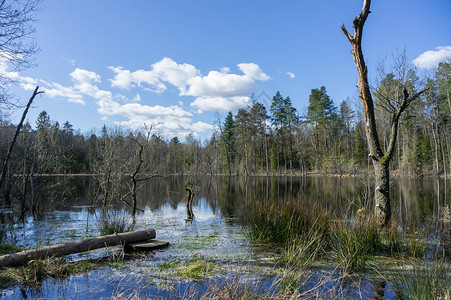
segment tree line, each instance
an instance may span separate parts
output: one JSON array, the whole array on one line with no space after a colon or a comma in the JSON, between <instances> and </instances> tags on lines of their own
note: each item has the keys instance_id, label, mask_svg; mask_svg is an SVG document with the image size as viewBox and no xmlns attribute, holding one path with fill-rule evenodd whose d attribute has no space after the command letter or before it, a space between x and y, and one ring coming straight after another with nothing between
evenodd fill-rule
<instances>
[{"instance_id":1,"label":"tree line","mask_svg":"<svg viewBox=\"0 0 451 300\"><path fill-rule=\"evenodd\" d=\"M252 97L251 105L238 110L234 116L230 111L209 138L202 142L190 133L182 143L177 136L169 140L153 132L135 132L117 127L109 128L103 127L100 132L86 135L76 132L68 121L61 125L53 121L44 110L36 120L35 130L29 123L24 125L17 140L17 147L13 153L8 172L10 179L15 175L29 177L38 174L109 174L105 184L112 184L116 175L131 174L136 169L138 160L143 160L138 174L225 174L229 175L290 174L305 174L313 172L342 175L360 173L368 167L368 147L365 138L364 118L358 102L345 99L336 107L324 86L311 90L307 112L303 115L294 107L289 96L285 97L278 91L273 97L269 109ZM400 175L419 176L426 174L447 176L451 168L451 63L440 63L434 78L427 81L429 88L417 101L412 103L400 119L398 145L391 168ZM382 148L388 147L391 123L389 113L391 104L400 92L399 85L406 84L413 93L419 81L414 70L410 69L404 72L384 74L374 91L375 111ZM0 156L4 158L16 126L2 119L0 123Z\"/></svg>"}]
</instances>

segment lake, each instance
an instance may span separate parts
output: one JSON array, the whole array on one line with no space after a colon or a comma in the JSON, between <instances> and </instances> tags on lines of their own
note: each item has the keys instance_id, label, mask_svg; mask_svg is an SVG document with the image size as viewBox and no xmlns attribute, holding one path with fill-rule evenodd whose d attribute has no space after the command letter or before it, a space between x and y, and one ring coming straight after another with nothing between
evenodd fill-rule
<instances>
[{"instance_id":1,"label":"lake","mask_svg":"<svg viewBox=\"0 0 451 300\"><path fill-rule=\"evenodd\" d=\"M202 293L212 284L221 284L232 278L241 283L251 283L258 290L273 289L278 276L274 271L277 254L272 248L254 244L246 237L246 215L262 201L279 203L294 201L306 206L318 205L333 211L338 215L354 212L363 207L372 207L372 178L304 177L193 177L171 176L166 178L157 178L147 181L138 192L138 208L144 210L137 213L135 229L154 228L157 233L157 239L170 241L171 246L163 251L145 255L135 255L124 260L105 260L105 266L61 279L47 278L38 286L14 286L2 290L0 295L6 299L39 298L108 298L112 297L173 298ZM101 216L100 204L92 203L96 187L91 177L75 177L70 179L48 178L53 183L63 180L64 193L44 193L39 201L42 213L39 217L27 216L24 222L19 222L16 217L6 211L2 215L2 223L15 222L7 231L5 225L6 240L24 248L40 247L57 243L79 240L98 235ZM428 220L440 217L441 208L451 203L451 181L429 179L393 179L392 184L392 204L394 217L401 228L420 227ZM184 266L193 261L208 262L211 270L201 274L206 276L185 276L183 267L174 272L162 266ZM114 248L67 256L65 261L78 261L117 255L118 250ZM131 220L129 207L122 202L117 202L108 207L111 218ZM195 192L193 205L194 221L187 221L185 185L189 181ZM362 278L358 286L369 296L372 292L371 278ZM354 283L346 287L349 298L353 298ZM386 299L395 298L387 286ZM335 270L324 267L331 275ZM334 288L334 282L324 288Z\"/></svg>"}]
</instances>

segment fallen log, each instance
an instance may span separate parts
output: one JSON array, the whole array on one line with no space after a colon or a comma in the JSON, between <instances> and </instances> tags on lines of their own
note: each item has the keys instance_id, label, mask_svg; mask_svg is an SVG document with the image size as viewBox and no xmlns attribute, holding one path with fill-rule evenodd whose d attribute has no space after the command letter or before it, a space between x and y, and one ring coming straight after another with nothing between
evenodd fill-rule
<instances>
[{"instance_id":1,"label":"fallen log","mask_svg":"<svg viewBox=\"0 0 451 300\"><path fill-rule=\"evenodd\" d=\"M20 266L34 259L44 259L48 257L59 257L70 254L83 252L100 248L119 245L123 245L153 239L156 237L156 233L154 229L148 229L146 230L138 231L114 234L89 239L76 242L58 244L38 249L26 250L21 252L0 256L0 267Z\"/></svg>"}]
</instances>

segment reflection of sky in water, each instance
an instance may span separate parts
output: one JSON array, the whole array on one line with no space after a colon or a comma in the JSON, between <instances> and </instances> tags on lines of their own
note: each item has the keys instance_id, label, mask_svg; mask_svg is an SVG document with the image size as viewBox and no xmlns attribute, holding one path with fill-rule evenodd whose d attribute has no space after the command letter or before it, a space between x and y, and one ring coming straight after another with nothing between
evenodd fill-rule
<instances>
[{"instance_id":1,"label":"reflection of sky in water","mask_svg":"<svg viewBox=\"0 0 451 300\"><path fill-rule=\"evenodd\" d=\"M224 216L235 215L239 209L243 209L243 203L256 202L269 198L274 201L293 199L312 205L318 201L322 201L333 207L347 207L350 201L361 194L358 189L359 185L351 179L339 182L357 184L348 189L341 185L332 185L336 178L310 178L304 182L297 179L288 183L279 178L272 181L269 189L264 185L255 189L253 184L238 188L228 190L229 185L217 184L218 191L196 197L193 206L195 218L193 222L187 222L186 202L175 203L168 197L160 195L159 199L168 199L166 203L153 203L137 214L135 229L154 228L157 233L157 239L170 241L171 247L154 255L126 260L126 267L110 267L60 280L47 279L39 290L26 290L28 297L45 298L66 298L77 299L110 297L117 292L128 291L133 292L134 288L140 287L140 296L144 298L152 298L159 295L163 298L171 298L182 295L194 285L201 290L205 285L205 281L200 283L172 281L172 290L157 288L155 284L162 280L153 267L165 261L176 259L182 262L195 257L232 267L232 273L243 266L260 265L266 262L273 267L275 255L261 252L252 247L248 239L244 236L242 227L226 220ZM16 223L9 238L18 245L24 248L39 247L64 242L75 241L99 235L100 210L86 206L76 206L69 210L62 209L47 213L41 221L28 217L24 223ZM414 223L438 210L441 205L436 204L431 184L425 181L418 184L409 181L393 193L394 213L398 215L399 222ZM342 284L351 291L346 295L353 299L352 289L371 289L371 280L359 280L359 284L353 286L339 281L331 282L330 288L338 284ZM110 255L106 249L99 249L88 253L71 255L67 259L74 260L94 258ZM0 291L0 297L22 299L19 288ZM114 212L113 217L131 219L127 209ZM248 273L244 279L251 282L262 279L258 273ZM441 203L449 203L451 191L440 194ZM386 295L385 299L394 299L393 295ZM180 193L177 197L184 200L184 194ZM227 188L227 193L221 192L221 188ZM311 277L313 286L316 281L315 277ZM248 200L243 194L252 196ZM152 196L158 195L152 189ZM160 208L154 210L149 209L156 206ZM227 273L218 276L228 277ZM170 190L180 190L178 187ZM269 282L274 279L265 279ZM251 189L245 193L246 188Z\"/></svg>"},{"instance_id":2,"label":"reflection of sky in water","mask_svg":"<svg viewBox=\"0 0 451 300\"><path fill-rule=\"evenodd\" d=\"M144 281L145 287L142 292L144 297L155 295L161 295L165 298L183 294L188 289L193 288L194 283L186 282L172 282L174 290L166 290L150 285L151 280L155 278L155 270L152 268L164 261L177 259L183 262L197 257L201 259L229 264L240 264L243 257L249 259L253 253L250 247L250 243L243 235L242 227L226 224L218 209L214 214L205 198L199 198L194 203L192 208L196 218L191 222L187 222L186 203L180 202L174 209L169 202L152 212L147 206L144 211L137 214L135 229L155 228L157 233L157 239L170 241L171 245L168 249L155 255L142 258L127 260L126 267L110 267L106 269L94 270L87 274L74 276L61 280L47 279L39 290L26 290L28 297L63 298L89 298L110 297L119 290L132 289ZM72 211L57 211L51 212L42 220L27 219L25 223L21 223L14 226L13 234L18 245L26 248L49 245L63 242L81 240L87 237L99 235L98 226L101 212L85 207L74 207ZM111 250L99 249L88 253L71 255L66 259L73 260L96 258L109 255ZM19 289L4 290L1 295L6 298L22 299ZM123 210L112 214L118 217L132 218ZM202 284L196 287L201 288Z\"/></svg>"},{"instance_id":3,"label":"reflection of sky in water","mask_svg":"<svg viewBox=\"0 0 451 300\"><path fill-rule=\"evenodd\" d=\"M50 212L41 220L36 220L32 217L28 217L25 222L17 223L13 227L11 239L20 247L25 248L31 248L65 242L80 240L92 236L98 236L99 232L98 228L101 212L97 208L93 214L93 210L86 206L78 206L69 211L56 211ZM219 211L215 215L205 198L199 198L193 206L193 211L196 217L190 226L185 220L187 216L185 203L179 203L175 209L168 203L153 212L147 206L143 213L137 213L137 219L136 230L147 228L161 229L157 233L157 238L161 238L167 235L172 236L176 234L175 230L180 231L180 226L197 228L209 224L218 224L222 222ZM113 213L113 217L132 219L124 210Z\"/></svg>"}]
</instances>

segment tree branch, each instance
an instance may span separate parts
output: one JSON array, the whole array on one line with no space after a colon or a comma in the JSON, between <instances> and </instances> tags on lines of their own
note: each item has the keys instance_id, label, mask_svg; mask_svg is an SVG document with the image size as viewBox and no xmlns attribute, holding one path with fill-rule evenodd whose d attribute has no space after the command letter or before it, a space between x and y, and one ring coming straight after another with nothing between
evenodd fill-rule
<instances>
[{"instance_id":1,"label":"tree branch","mask_svg":"<svg viewBox=\"0 0 451 300\"><path fill-rule=\"evenodd\" d=\"M23 125L23 123L25 119L29 109L32 103L36 96L42 93L43 93L43 91L39 91L39 86L36 86L36 87L32 95L29 100L23 113L20 121L18 125L17 126L16 131L10 144L5 160L3 164L2 172L0 178L0 191L1 191L7 171L11 157L12 152L14 148L17 138Z\"/></svg>"}]
</instances>

